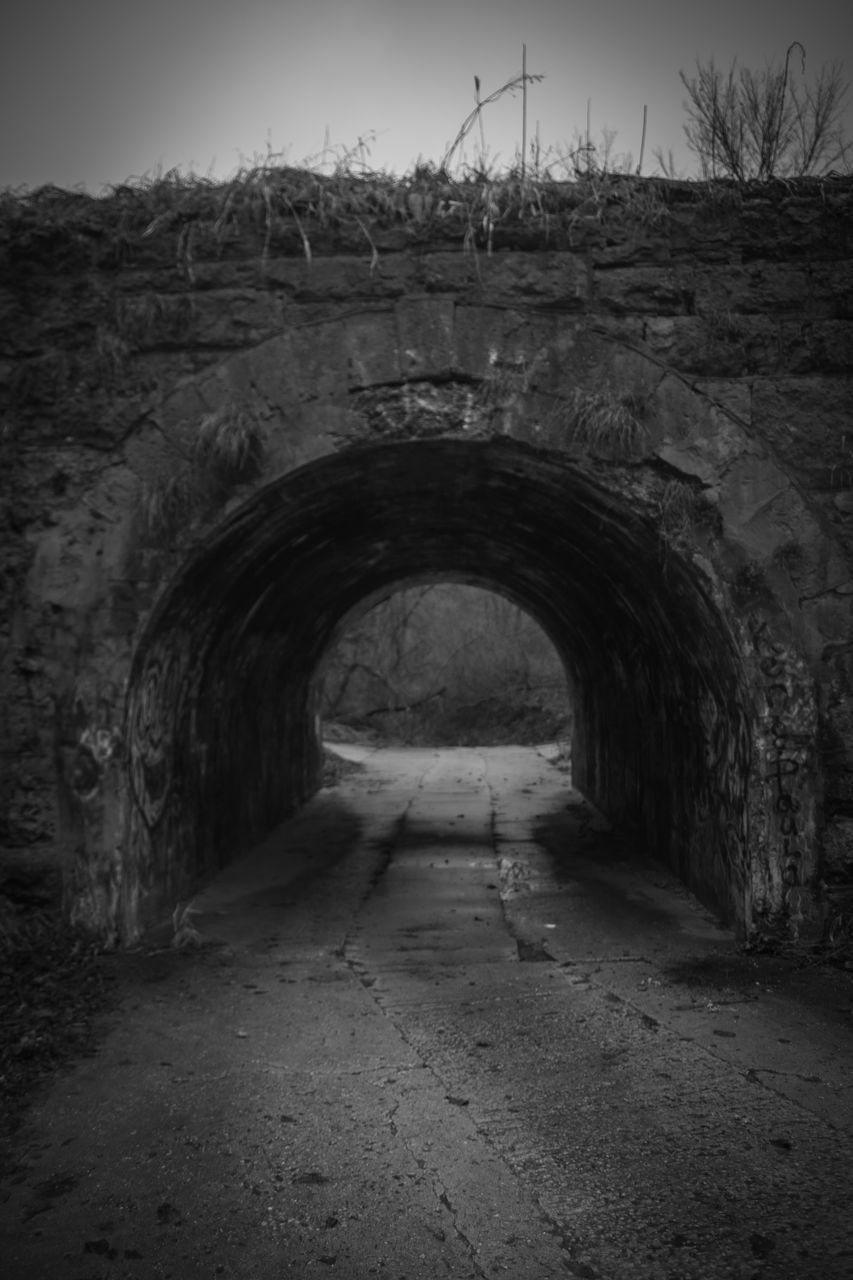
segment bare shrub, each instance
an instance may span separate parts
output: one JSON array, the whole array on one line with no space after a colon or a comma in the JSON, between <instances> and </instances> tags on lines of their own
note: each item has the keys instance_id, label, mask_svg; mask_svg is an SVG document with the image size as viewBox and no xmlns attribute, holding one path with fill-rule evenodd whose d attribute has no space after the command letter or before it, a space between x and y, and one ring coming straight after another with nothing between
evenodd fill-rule
<instances>
[{"instance_id":1,"label":"bare shrub","mask_svg":"<svg viewBox=\"0 0 853 1280\"><path fill-rule=\"evenodd\" d=\"M689 97L684 104L688 118L684 128L688 146L698 157L703 178L728 177L740 182L826 174L836 166L849 168L851 152L840 123L847 88L840 63L824 64L811 82L805 79L805 51L798 41L789 46L783 65L769 63L759 72L733 62L727 74L718 69L712 58L706 65L697 60L695 77L679 74ZM800 52L800 71L790 65L793 51Z\"/></svg>"}]
</instances>

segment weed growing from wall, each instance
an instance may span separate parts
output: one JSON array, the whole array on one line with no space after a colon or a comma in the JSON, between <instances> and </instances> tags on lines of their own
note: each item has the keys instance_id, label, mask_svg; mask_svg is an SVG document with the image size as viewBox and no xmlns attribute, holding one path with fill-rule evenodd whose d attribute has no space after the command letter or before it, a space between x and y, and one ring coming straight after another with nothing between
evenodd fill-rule
<instances>
[{"instance_id":1,"label":"weed growing from wall","mask_svg":"<svg viewBox=\"0 0 853 1280\"><path fill-rule=\"evenodd\" d=\"M703 318L709 335L712 339L726 344L739 342L746 336L747 330L744 321L729 309L717 308L707 310Z\"/></svg>"},{"instance_id":2,"label":"weed growing from wall","mask_svg":"<svg viewBox=\"0 0 853 1280\"><path fill-rule=\"evenodd\" d=\"M110 388L114 388L121 384L126 374L132 353L131 346L122 336L111 328L106 326L99 326L96 332L94 354L91 361L92 371L100 385Z\"/></svg>"},{"instance_id":3,"label":"weed growing from wall","mask_svg":"<svg viewBox=\"0 0 853 1280\"><path fill-rule=\"evenodd\" d=\"M248 403L228 403L203 419L199 427L195 453L200 469L208 485L226 492L232 488L256 478L262 468L264 456L264 441L261 423L254 407Z\"/></svg>"},{"instance_id":4,"label":"weed growing from wall","mask_svg":"<svg viewBox=\"0 0 853 1280\"><path fill-rule=\"evenodd\" d=\"M190 333L196 314L193 297L182 293L164 295L148 292L121 300L117 310L117 330L122 341L137 349L142 349L181 343Z\"/></svg>"},{"instance_id":5,"label":"weed growing from wall","mask_svg":"<svg viewBox=\"0 0 853 1280\"><path fill-rule=\"evenodd\" d=\"M182 528L201 518L211 518L235 490L257 478L263 468L265 457L265 433L257 407L250 401L233 401L206 415L199 424L194 445L188 453L172 442L177 467L157 475L144 485L139 504L140 534L145 542L171 543Z\"/></svg>"},{"instance_id":6,"label":"weed growing from wall","mask_svg":"<svg viewBox=\"0 0 853 1280\"><path fill-rule=\"evenodd\" d=\"M696 549L697 539L704 537L713 538L722 534L721 519L717 506L710 500L699 482L672 478L663 487L653 507L653 517L661 535L665 565L671 551L691 556Z\"/></svg>"},{"instance_id":7,"label":"weed growing from wall","mask_svg":"<svg viewBox=\"0 0 853 1280\"><path fill-rule=\"evenodd\" d=\"M189 471L185 468L170 474L156 477L144 483L140 496L138 510L139 530L142 541L157 544L167 544L173 541L179 529L193 518L198 508L198 496L192 483Z\"/></svg>"},{"instance_id":8,"label":"weed growing from wall","mask_svg":"<svg viewBox=\"0 0 853 1280\"><path fill-rule=\"evenodd\" d=\"M644 423L645 403L642 398L629 393L620 395L608 387L599 393L576 388L570 402L567 427L569 439L585 448L592 456L609 461L628 461L641 455L648 442L648 433Z\"/></svg>"},{"instance_id":9,"label":"weed growing from wall","mask_svg":"<svg viewBox=\"0 0 853 1280\"><path fill-rule=\"evenodd\" d=\"M692 487L678 479L666 482L660 498L657 511L660 529L668 543L685 544L689 542L694 525L697 497Z\"/></svg>"}]
</instances>

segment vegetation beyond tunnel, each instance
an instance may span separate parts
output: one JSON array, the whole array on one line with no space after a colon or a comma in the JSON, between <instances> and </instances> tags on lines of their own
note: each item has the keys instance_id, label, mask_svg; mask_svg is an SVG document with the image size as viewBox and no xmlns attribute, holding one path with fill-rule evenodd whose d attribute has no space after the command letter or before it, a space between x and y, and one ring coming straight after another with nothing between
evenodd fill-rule
<instances>
[{"instance_id":1,"label":"vegetation beyond tunnel","mask_svg":"<svg viewBox=\"0 0 853 1280\"><path fill-rule=\"evenodd\" d=\"M548 637L528 614L494 592L455 583L437 583L398 591L380 604L348 620L322 666L321 709L325 734L351 731L409 745L462 746L569 742L571 729L571 707L566 670Z\"/></svg>"},{"instance_id":2,"label":"vegetation beyond tunnel","mask_svg":"<svg viewBox=\"0 0 853 1280\"><path fill-rule=\"evenodd\" d=\"M747 793L750 758L749 718L736 644L708 586L663 543L657 530L623 497L616 499L569 462L516 443L446 440L368 446L307 465L261 490L196 554L159 605L136 656L129 692L128 748L131 798L122 915L129 922L176 898L215 867L262 837L316 787L320 759L316 670L343 619L413 582L449 580L490 587L527 610L550 636L577 689L573 752L576 784L615 821L627 824L703 898L734 922L743 922L748 910Z\"/></svg>"}]
</instances>

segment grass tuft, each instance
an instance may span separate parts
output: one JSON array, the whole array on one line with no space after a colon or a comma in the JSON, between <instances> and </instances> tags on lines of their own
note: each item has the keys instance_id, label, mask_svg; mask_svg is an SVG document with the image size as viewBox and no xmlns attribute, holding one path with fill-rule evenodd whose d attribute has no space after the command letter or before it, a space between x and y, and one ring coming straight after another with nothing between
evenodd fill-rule
<instances>
[{"instance_id":1,"label":"grass tuft","mask_svg":"<svg viewBox=\"0 0 853 1280\"><path fill-rule=\"evenodd\" d=\"M659 504L659 515L660 527L668 541L685 542L689 540L693 526L697 498L694 489L689 485L679 480L669 480L664 487Z\"/></svg>"},{"instance_id":2,"label":"grass tuft","mask_svg":"<svg viewBox=\"0 0 853 1280\"><path fill-rule=\"evenodd\" d=\"M129 347L142 350L154 347L180 344L189 334L196 316L196 310L193 298L186 293L158 294L149 291L121 299L117 307L117 334Z\"/></svg>"},{"instance_id":3,"label":"grass tuft","mask_svg":"<svg viewBox=\"0 0 853 1280\"><path fill-rule=\"evenodd\" d=\"M236 488L253 480L262 472L265 455L265 437L261 420L252 402L236 401L227 403L204 417L199 425L193 449L185 453L172 442L176 465L174 469L158 473L146 482L140 495L138 511L141 538L148 542L169 543L196 518L213 514Z\"/></svg>"},{"instance_id":4,"label":"grass tuft","mask_svg":"<svg viewBox=\"0 0 853 1280\"><path fill-rule=\"evenodd\" d=\"M189 471L185 468L164 476L159 475L145 482L139 499L138 512L142 536L145 541L169 541L178 529L194 514L198 507L198 495Z\"/></svg>"},{"instance_id":5,"label":"grass tuft","mask_svg":"<svg viewBox=\"0 0 853 1280\"><path fill-rule=\"evenodd\" d=\"M248 482L258 475L263 463L264 445L262 426L252 407L247 404L230 402L203 418L199 426L196 444L196 456L206 477L215 487L224 488Z\"/></svg>"},{"instance_id":6,"label":"grass tuft","mask_svg":"<svg viewBox=\"0 0 853 1280\"><path fill-rule=\"evenodd\" d=\"M628 460L637 457L648 443L648 432L642 420L643 405L635 396L616 394L609 389L602 392L591 392L576 388L571 401L569 430L573 441L585 447L591 454L604 460Z\"/></svg>"}]
</instances>

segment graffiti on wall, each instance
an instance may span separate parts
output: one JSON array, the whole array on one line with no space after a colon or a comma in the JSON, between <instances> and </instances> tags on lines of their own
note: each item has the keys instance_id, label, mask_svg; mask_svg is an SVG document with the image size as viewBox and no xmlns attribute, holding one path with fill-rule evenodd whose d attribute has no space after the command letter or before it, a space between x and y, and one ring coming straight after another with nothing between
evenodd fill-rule
<instances>
[{"instance_id":1,"label":"graffiti on wall","mask_svg":"<svg viewBox=\"0 0 853 1280\"><path fill-rule=\"evenodd\" d=\"M93 799L97 793L105 766L119 751L121 744L121 730L115 726L109 729L87 727L80 735L70 773L70 782L73 789L80 799L85 801Z\"/></svg>"},{"instance_id":2,"label":"graffiti on wall","mask_svg":"<svg viewBox=\"0 0 853 1280\"><path fill-rule=\"evenodd\" d=\"M701 805L704 811L715 815L723 835L723 852L728 862L729 870L735 874L736 883L743 884L748 873L749 834L745 779L748 771L751 751L749 728L746 718L739 707L725 704L709 693L698 702L704 739L704 773L707 789Z\"/></svg>"},{"instance_id":3,"label":"graffiti on wall","mask_svg":"<svg viewBox=\"0 0 853 1280\"><path fill-rule=\"evenodd\" d=\"M173 783L174 759L173 743L185 674L184 665L177 653L155 647L146 656L144 667L132 693L128 713L128 742L129 774L134 799L148 827L154 828L162 817Z\"/></svg>"},{"instance_id":4,"label":"graffiti on wall","mask_svg":"<svg viewBox=\"0 0 853 1280\"><path fill-rule=\"evenodd\" d=\"M780 892L783 906L790 906L791 891L802 885L810 873L807 852L813 845L813 797L812 792L813 758L817 719L816 706L809 676L794 651L773 638L767 621L753 617L749 624L764 700L764 709L758 729L758 742L761 764L760 781L765 797L765 819L761 850L770 882L767 886L773 898Z\"/></svg>"}]
</instances>

